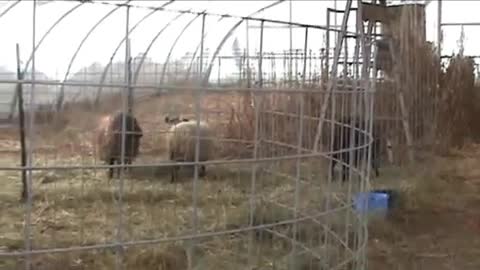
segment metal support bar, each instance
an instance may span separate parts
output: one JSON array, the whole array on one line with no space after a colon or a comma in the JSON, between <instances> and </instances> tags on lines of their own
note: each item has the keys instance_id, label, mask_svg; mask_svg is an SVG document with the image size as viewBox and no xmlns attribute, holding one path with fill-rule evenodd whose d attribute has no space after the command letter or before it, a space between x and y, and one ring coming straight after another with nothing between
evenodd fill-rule
<instances>
[{"instance_id":1,"label":"metal support bar","mask_svg":"<svg viewBox=\"0 0 480 270\"><path fill-rule=\"evenodd\" d=\"M246 18L243 18L239 21L229 30L220 43L217 47L213 55L210 63L208 67L205 75L203 80L205 86L208 82L210 76L214 61L220 52L220 51L225 43L230 37L239 25L241 25ZM262 11L277 5L285 1L286 0L279 0L267 6L260 10ZM267 20L260 19L259 21L264 23Z\"/></svg>"},{"instance_id":2,"label":"metal support bar","mask_svg":"<svg viewBox=\"0 0 480 270\"><path fill-rule=\"evenodd\" d=\"M198 196L199 165L200 153L200 115L201 117L200 108L200 100L202 96L201 89L197 89L194 93L195 100L194 104L195 110L196 127L195 144L195 154L194 161L195 161L192 187L192 201L193 207L192 220L193 234L198 234L198 211L197 206L198 200L197 196ZM202 16L201 36L200 59L200 64L199 71L201 75L203 71L204 46L205 26L206 16L205 12ZM194 253L195 239L193 239L189 242L189 246L187 252L188 266L188 270L193 269L194 263Z\"/></svg>"},{"instance_id":3,"label":"metal support bar","mask_svg":"<svg viewBox=\"0 0 480 270\"><path fill-rule=\"evenodd\" d=\"M256 90L253 95L254 109L254 116L254 146L252 155L254 160L257 160L259 156L260 132L260 102ZM258 164L256 162L252 164L250 187L249 210L249 225L250 227L254 226L255 219L256 203L256 189ZM248 255L248 263L250 269L255 267L250 267L254 264L253 260L254 256L253 253L254 235L253 231L250 231L249 235L247 251ZM260 27L261 31L260 34L260 52L258 66L259 64L259 71L261 72L262 59L263 45L263 28L264 24L262 20ZM247 30L247 47L248 45L249 20L246 20ZM252 92L248 92L248 94L251 98ZM245 102L247 100L245 97Z\"/></svg>"},{"instance_id":4,"label":"metal support bar","mask_svg":"<svg viewBox=\"0 0 480 270\"><path fill-rule=\"evenodd\" d=\"M69 10L62 15L57 21L53 23L50 27L44 34L37 44L36 43L35 52L36 52L42 43L45 39L56 26L60 24L60 22L78 8L84 4L80 3ZM17 96L16 93L12 99L10 113L8 117L9 120L12 120L13 116L15 112L15 106L17 102ZM23 74L26 74L29 66L32 60L33 55L33 51L26 63L23 70ZM17 3L21 2L19 1L20 2L16 2L13 6Z\"/></svg>"},{"instance_id":5,"label":"metal support bar","mask_svg":"<svg viewBox=\"0 0 480 270\"><path fill-rule=\"evenodd\" d=\"M130 92L133 91L131 85L131 75L130 56L131 52L130 47L129 31L130 25L130 8L127 6L126 11L125 38L127 42L125 48L125 80L126 84L125 91L121 92L122 105L121 144L120 155L120 165L122 166L119 177L117 194L118 214L116 233L116 239L117 245L115 257L116 267L117 270L124 269L123 260L124 256L123 241L122 237L123 229L123 204L124 182L124 171L123 166L125 165L126 145L126 113L130 112L129 101Z\"/></svg>"},{"instance_id":6,"label":"metal support bar","mask_svg":"<svg viewBox=\"0 0 480 270\"><path fill-rule=\"evenodd\" d=\"M259 53L258 70L259 73L258 78L258 84L261 89L263 86L263 73L262 69L263 59L263 41L264 31L263 27L264 25L264 21L261 21L260 41Z\"/></svg>"},{"instance_id":7,"label":"metal support bar","mask_svg":"<svg viewBox=\"0 0 480 270\"><path fill-rule=\"evenodd\" d=\"M292 69L293 63L293 57L292 53L293 47L293 27L290 23L289 28L289 62L288 73L289 83L289 87L292 87L293 73ZM292 22L292 0L290 0L289 3L289 22Z\"/></svg>"},{"instance_id":8,"label":"metal support bar","mask_svg":"<svg viewBox=\"0 0 480 270\"><path fill-rule=\"evenodd\" d=\"M301 169L301 160L299 157L296 161L296 172L295 183L294 206L294 219L298 218L299 212L298 207L300 203L300 193L301 185L300 187ZM297 145L297 154L301 156L303 146L303 142L304 118L304 101L305 95L300 94L299 101L299 131ZM306 77L307 60L308 40L308 28L305 28L304 50L303 61L303 68L302 87L305 87ZM297 265L296 264L297 252L297 238L298 224L293 224L293 237L292 242L293 248L292 252L293 256L292 261L293 266Z\"/></svg>"},{"instance_id":9,"label":"metal support bar","mask_svg":"<svg viewBox=\"0 0 480 270\"><path fill-rule=\"evenodd\" d=\"M178 19L183 15L186 13L181 13L175 17L166 24L154 37L150 42L147 47L143 53L142 58L141 58L139 63L134 74L133 80L133 84L136 85L137 83L141 68L151 48L160 35L174 22Z\"/></svg>"},{"instance_id":10,"label":"metal support bar","mask_svg":"<svg viewBox=\"0 0 480 270\"><path fill-rule=\"evenodd\" d=\"M437 45L438 55L441 56L442 42L442 4L442 0L438 0L438 4L437 17L438 20L437 25Z\"/></svg>"},{"instance_id":11,"label":"metal support bar","mask_svg":"<svg viewBox=\"0 0 480 270\"><path fill-rule=\"evenodd\" d=\"M29 115L27 133L28 140L27 143L27 149L26 166L24 168L33 166L34 162L33 156L34 140L35 131L34 133L35 115L35 92L36 86L35 82L36 76L36 61L35 56L36 36L37 4L37 0L33 0L32 21L32 75L31 73L32 84L30 89L29 104ZM33 172L31 169L27 171L26 184L26 195L24 229L24 243L25 245L24 250L28 252L32 250L31 228L33 196L32 192L33 188L32 187ZM32 263L31 254L25 254L25 269L28 270L32 269Z\"/></svg>"},{"instance_id":12,"label":"metal support bar","mask_svg":"<svg viewBox=\"0 0 480 270\"><path fill-rule=\"evenodd\" d=\"M246 72L247 84L247 88L251 88L251 79L250 62L250 58L249 53L250 55L249 38L249 20L246 20L246 64L247 68ZM250 92L249 95L251 94Z\"/></svg>"},{"instance_id":13,"label":"metal support bar","mask_svg":"<svg viewBox=\"0 0 480 270\"><path fill-rule=\"evenodd\" d=\"M127 110L129 114L133 113L134 99L134 88L131 84L132 80L132 66L131 45L131 41L129 37L127 40L128 55L127 56L126 68L127 74L126 72L127 80L127 87L128 93L127 106Z\"/></svg>"},{"instance_id":14,"label":"metal support bar","mask_svg":"<svg viewBox=\"0 0 480 270\"><path fill-rule=\"evenodd\" d=\"M107 73L113 63L113 59L123 43L126 41L125 37L123 37L123 38L117 45L111 56L109 61L105 67L100 80L100 84L102 85L106 79ZM140 19L137 23L130 28L129 33L130 34L144 21L153 14L159 10L153 10ZM94 105L96 108L99 104L99 102L100 96L102 92L102 86L100 86L97 91L94 103ZM169 1L161 6L161 8L165 7L173 3L175 1ZM157 72L154 73L157 74Z\"/></svg>"},{"instance_id":15,"label":"metal support bar","mask_svg":"<svg viewBox=\"0 0 480 270\"><path fill-rule=\"evenodd\" d=\"M64 78L63 82L67 81L70 71L77 56L80 50L86 41L99 25L100 25L109 17L120 8L120 6L110 11L106 14L98 21L90 29L81 41L69 62ZM56 111L60 111L62 109L64 100L64 85L62 85L57 99L56 106ZM132 0L127 0L126 3L130 2Z\"/></svg>"},{"instance_id":16,"label":"metal support bar","mask_svg":"<svg viewBox=\"0 0 480 270\"><path fill-rule=\"evenodd\" d=\"M188 28L197 18L201 16L202 15L197 15L187 23L176 38L170 49L164 64L163 66L161 75L160 80L160 85L163 84L164 79L165 75L169 62L171 55L177 43L181 37Z\"/></svg>"},{"instance_id":17,"label":"metal support bar","mask_svg":"<svg viewBox=\"0 0 480 270\"><path fill-rule=\"evenodd\" d=\"M327 22L326 39L326 47L325 54L326 52L325 67L326 77L328 81L329 75L329 71L330 65L329 67L329 63L330 39L330 11L331 10L327 9L327 13L326 18Z\"/></svg>"},{"instance_id":18,"label":"metal support bar","mask_svg":"<svg viewBox=\"0 0 480 270\"><path fill-rule=\"evenodd\" d=\"M480 22L476 22L462 23L457 23L451 22L453 23L440 23L441 26L480 26ZM439 5L441 6L441 1L439 1Z\"/></svg>"},{"instance_id":19,"label":"metal support bar","mask_svg":"<svg viewBox=\"0 0 480 270\"><path fill-rule=\"evenodd\" d=\"M14 2L7 8L1 13L0 14L0 18L4 16L7 13L18 4L22 1L20 0L16 0L18 1Z\"/></svg>"},{"instance_id":20,"label":"metal support bar","mask_svg":"<svg viewBox=\"0 0 480 270\"><path fill-rule=\"evenodd\" d=\"M262 12L279 4L285 0L281 0L279 1L278 1L261 8L250 14L249 15L248 17L258 14ZM192 56L190 63L188 70L187 68L186 80L188 80L193 63L194 60L198 50L199 50L200 44L198 44ZM212 58L212 64L214 60L216 55L215 52ZM219 22L226 17L220 17L217 23ZM203 38L205 39L207 34L205 34ZM221 42L220 47L224 45ZM238 26L234 26L235 29ZM204 13L207 14L208 16L208 13ZM247 21L249 20L247 19L246 19ZM234 30L229 30L232 31Z\"/></svg>"},{"instance_id":21,"label":"metal support bar","mask_svg":"<svg viewBox=\"0 0 480 270\"><path fill-rule=\"evenodd\" d=\"M340 13L345 13L345 10L336 9L332 8L327 8L327 10L331 11L329 12ZM356 11L359 9L355 8L351 8L350 11Z\"/></svg>"},{"instance_id":22,"label":"metal support bar","mask_svg":"<svg viewBox=\"0 0 480 270\"><path fill-rule=\"evenodd\" d=\"M342 42L344 37L346 33L347 25L348 20L352 4L352 0L348 0L346 4L345 12L342 23L342 30L338 37L336 45L335 50L332 69L332 78L328 80L327 89L327 93L322 105L321 109L321 113L319 123L318 121L317 131L314 142L313 151L316 152L318 151L318 146L323 127L324 119L327 111L328 103L330 99L330 95L336 87L337 68L338 64L338 60L342 46Z\"/></svg>"}]
</instances>

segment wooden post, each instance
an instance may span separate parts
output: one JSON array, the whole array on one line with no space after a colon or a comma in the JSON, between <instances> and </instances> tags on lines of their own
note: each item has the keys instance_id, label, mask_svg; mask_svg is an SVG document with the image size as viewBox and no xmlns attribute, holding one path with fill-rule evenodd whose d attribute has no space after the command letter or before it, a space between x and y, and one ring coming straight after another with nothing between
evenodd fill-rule
<instances>
[{"instance_id":1,"label":"wooden post","mask_svg":"<svg viewBox=\"0 0 480 270\"><path fill-rule=\"evenodd\" d=\"M27 161L26 151L25 136L25 125L23 105L23 87L22 83L18 82L16 86L16 93L18 101L18 110L19 126L19 130L21 150L21 166L25 168ZM28 195L26 173L25 169L22 169L21 174L22 183L22 187L21 200L24 201L27 199ZM19 49L19 45L17 42L16 47L17 69L17 77L18 81L23 80L23 74L21 71L20 54Z\"/></svg>"},{"instance_id":2,"label":"wooden post","mask_svg":"<svg viewBox=\"0 0 480 270\"><path fill-rule=\"evenodd\" d=\"M409 162L413 163L414 159L414 155L412 147L413 147L413 140L411 134L410 127L408 121L408 114L406 106L402 87L400 86L396 90L401 112L402 118L402 122L404 130L407 143L407 148L408 158ZM395 60L396 56L394 49L393 42L392 38L389 41L391 55L393 63L397 63L393 68L393 72L396 83L400 83L400 76L395 67L402 64Z\"/></svg>"}]
</instances>

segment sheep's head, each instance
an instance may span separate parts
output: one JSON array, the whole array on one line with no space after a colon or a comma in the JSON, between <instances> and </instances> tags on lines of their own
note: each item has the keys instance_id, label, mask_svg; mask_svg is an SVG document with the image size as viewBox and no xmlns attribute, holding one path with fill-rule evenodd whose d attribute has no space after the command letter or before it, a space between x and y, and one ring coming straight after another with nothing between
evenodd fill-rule
<instances>
[{"instance_id":1,"label":"sheep's head","mask_svg":"<svg viewBox=\"0 0 480 270\"><path fill-rule=\"evenodd\" d=\"M172 117L167 115L165 118L165 123L172 125L175 125L181 122L188 122L189 120L189 119L181 117L182 116L176 116Z\"/></svg>"}]
</instances>

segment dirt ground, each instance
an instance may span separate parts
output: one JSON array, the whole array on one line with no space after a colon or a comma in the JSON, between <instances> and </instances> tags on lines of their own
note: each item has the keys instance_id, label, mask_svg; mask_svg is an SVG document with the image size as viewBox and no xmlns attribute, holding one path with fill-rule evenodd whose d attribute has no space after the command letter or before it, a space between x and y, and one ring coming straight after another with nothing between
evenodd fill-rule
<instances>
[{"instance_id":1,"label":"dirt ground","mask_svg":"<svg viewBox=\"0 0 480 270\"><path fill-rule=\"evenodd\" d=\"M448 156L437 157L427 166L421 166L404 173L407 175L391 180L399 183L375 183L379 186L400 186L402 190L402 205L391 215L387 221L374 221L370 223L369 238L369 269L423 269L427 270L454 269L480 269L480 145L469 145L465 150L453 152Z\"/></svg>"}]
</instances>

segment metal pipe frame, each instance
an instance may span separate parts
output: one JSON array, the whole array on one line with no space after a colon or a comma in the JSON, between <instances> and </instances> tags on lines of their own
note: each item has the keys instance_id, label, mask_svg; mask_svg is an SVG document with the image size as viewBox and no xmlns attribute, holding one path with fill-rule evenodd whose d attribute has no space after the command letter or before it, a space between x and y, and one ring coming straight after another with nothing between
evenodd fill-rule
<instances>
[{"instance_id":1,"label":"metal pipe frame","mask_svg":"<svg viewBox=\"0 0 480 270\"><path fill-rule=\"evenodd\" d=\"M231 36L233 33L247 18L243 18L240 20L229 30L220 43L217 47L213 55L203 80L203 85L207 85L214 63L215 60L218 55L226 42ZM261 9L258 13L270 8L271 8L283 2L285 2L285 0L279 0ZM266 20L260 19L260 21L263 25ZM250 18L247 19L250 21ZM263 32L263 27L262 30Z\"/></svg>"},{"instance_id":2,"label":"metal pipe frame","mask_svg":"<svg viewBox=\"0 0 480 270\"><path fill-rule=\"evenodd\" d=\"M319 122L317 128L317 133L314 140L314 147L313 145L314 153L318 151L319 140L322 133L323 124L327 109L327 107L331 94L336 88L336 83L338 60L342 46L343 38L346 33L347 25L349 14L352 4L352 0L348 0L346 4L345 13L343 18L342 27L342 31L338 37L336 45L335 50L332 68L332 80L328 80L327 89L327 93L321 108L321 114Z\"/></svg>"},{"instance_id":3,"label":"metal pipe frame","mask_svg":"<svg viewBox=\"0 0 480 270\"><path fill-rule=\"evenodd\" d=\"M292 87L293 83L293 68L292 70L293 62L293 57L292 53L293 49L293 29L291 23L289 26L288 24L289 30L289 62L288 73L289 83L289 87ZM289 22L292 22L292 0L289 0Z\"/></svg>"},{"instance_id":4,"label":"metal pipe frame","mask_svg":"<svg viewBox=\"0 0 480 270\"><path fill-rule=\"evenodd\" d=\"M100 80L100 83L102 86L106 78L108 71L111 67L113 60L121 46L125 41L127 39L124 37L118 44L108 61L107 66L105 67ZM155 9L150 12L143 17L134 25L129 29L129 35L142 23L148 18L155 13L161 10L160 8L162 8L174 3L175 0L173 0L168 2L163 5L158 9ZM99 103L99 101L103 87L101 86L100 86L97 91L96 98L95 96L94 106L97 107Z\"/></svg>"},{"instance_id":5,"label":"metal pipe frame","mask_svg":"<svg viewBox=\"0 0 480 270\"><path fill-rule=\"evenodd\" d=\"M258 82L259 88L263 88L263 51L264 35L264 31L263 27L262 27L260 33L260 49L259 53L258 70ZM264 25L264 21L261 21L261 26L265 26Z\"/></svg>"},{"instance_id":6,"label":"metal pipe frame","mask_svg":"<svg viewBox=\"0 0 480 270\"><path fill-rule=\"evenodd\" d=\"M297 140L297 155L302 153L304 122L304 110L305 96L301 94L298 98L299 116L299 132ZM301 158L296 160L295 188L294 199L294 218L299 218L299 212L298 207L300 203L300 193L301 185L300 181L301 177ZM307 63L308 36L308 28L305 28L304 47L303 66L302 87L305 88ZM293 259L293 265L296 265L296 257L298 245L296 243L297 238L298 224L293 224L292 254L294 254Z\"/></svg>"},{"instance_id":7,"label":"metal pipe frame","mask_svg":"<svg viewBox=\"0 0 480 270\"><path fill-rule=\"evenodd\" d=\"M441 56L442 54L442 13L442 1L444 0L438 0L437 19L437 45L438 55Z\"/></svg>"},{"instance_id":8,"label":"metal pipe frame","mask_svg":"<svg viewBox=\"0 0 480 270\"><path fill-rule=\"evenodd\" d=\"M12 9L18 4L22 1L20 0L18 0L14 2L7 8L1 13L0 14L0 18L2 17Z\"/></svg>"},{"instance_id":9,"label":"metal pipe frame","mask_svg":"<svg viewBox=\"0 0 480 270\"><path fill-rule=\"evenodd\" d=\"M452 23L443 23L439 24L443 27L444 26L480 26L480 22L476 22L462 23L450 22Z\"/></svg>"},{"instance_id":10,"label":"metal pipe frame","mask_svg":"<svg viewBox=\"0 0 480 270\"><path fill-rule=\"evenodd\" d=\"M32 75L31 77L33 82L31 86L31 92L29 98L29 115L27 133L27 154L26 167L32 166L34 161L33 154L35 130L34 131L35 123L35 91L35 53L33 53L32 64ZM25 249L27 252L32 250L31 228L31 224L33 204L33 187L32 183L33 175L33 170L27 170L26 181L26 190L25 213L24 239ZM37 0L32 1L33 6L32 17L32 51L35 52L36 38L36 30ZM25 269L28 270L32 269L31 261L31 254L25 254Z\"/></svg>"},{"instance_id":11,"label":"metal pipe frame","mask_svg":"<svg viewBox=\"0 0 480 270\"><path fill-rule=\"evenodd\" d=\"M185 79L186 80L188 80L190 76L192 67L199 49L200 49L201 45L201 43L199 43L196 48L190 60L189 66L186 72ZM223 20L225 18L223 17L222 17L217 20L217 23ZM204 34L203 39L205 40L208 34L208 32Z\"/></svg>"},{"instance_id":12,"label":"metal pipe frame","mask_svg":"<svg viewBox=\"0 0 480 270\"><path fill-rule=\"evenodd\" d=\"M160 36L170 25L181 17L186 14L189 14L186 12L179 14L168 22L154 37L149 44L143 53L142 57L140 60L140 62L137 67L133 78L133 84L136 85L139 75L141 68L142 67L148 53L152 47L155 42Z\"/></svg>"},{"instance_id":13,"label":"metal pipe frame","mask_svg":"<svg viewBox=\"0 0 480 270\"><path fill-rule=\"evenodd\" d=\"M329 76L329 64L330 52L329 54L330 48L330 19L330 12L328 8L326 12L327 13L326 18L327 22L326 24L328 29L326 31L326 36L325 40L326 44L325 55L326 53L325 63L325 67L326 77L328 80Z\"/></svg>"},{"instance_id":14,"label":"metal pipe frame","mask_svg":"<svg viewBox=\"0 0 480 270\"><path fill-rule=\"evenodd\" d=\"M121 94L122 104L122 112L121 135L120 164L123 168L125 164L126 130L126 113L130 113L132 108L130 106L128 98L130 95L132 90L131 85L131 51L129 34L130 20L130 8L127 6L126 11L125 38L127 42L125 48L125 71L124 78L127 86ZM123 220L123 200L125 173L123 169L121 169L118 181L117 191L118 197L117 203L118 209L118 216L116 229L115 240L117 243L117 248L115 254L115 261L116 269L124 269L123 261L124 251L122 244L123 240L122 238Z\"/></svg>"},{"instance_id":15,"label":"metal pipe frame","mask_svg":"<svg viewBox=\"0 0 480 270\"><path fill-rule=\"evenodd\" d=\"M67 70L65 74L63 82L67 81L72 66L74 61L83 45L89 37L95 30L98 26L120 8L122 6L118 6L110 11L105 15L91 28L90 29L84 37L78 46L69 63ZM63 106L64 96L64 85L62 85L60 89L59 95L57 99L56 106L56 111L61 111L61 110ZM133 0L127 0L126 3L128 3Z\"/></svg>"},{"instance_id":16,"label":"metal pipe frame","mask_svg":"<svg viewBox=\"0 0 480 270\"><path fill-rule=\"evenodd\" d=\"M163 84L163 82L169 61L172 53L177 43L181 37L188 28L195 20L201 16L200 14L196 16L185 25L185 27L184 27L176 38L170 49L166 59L163 66L161 75L160 80L160 84ZM202 35L204 35L204 28L202 31ZM202 39L204 39L204 36L202 36ZM203 13L202 17L204 15Z\"/></svg>"},{"instance_id":17,"label":"metal pipe frame","mask_svg":"<svg viewBox=\"0 0 480 270\"><path fill-rule=\"evenodd\" d=\"M198 191L199 169L200 147L200 118L201 112L200 101L202 94L200 90L196 90L198 91L194 91L195 102L194 103L195 110L196 130L195 144L194 171L192 183L192 202L193 206L192 219L192 230L193 234L198 234L198 197L197 199ZM201 37L200 62L200 73L203 65L202 58L203 60L204 46L204 39L206 15L202 13L202 19L201 32L200 39ZM194 252L195 239L192 239L192 241L189 241L189 246L187 251L188 263L188 269L190 270L193 268L194 262L193 256Z\"/></svg>"},{"instance_id":18,"label":"metal pipe frame","mask_svg":"<svg viewBox=\"0 0 480 270\"><path fill-rule=\"evenodd\" d=\"M189 67L187 70L186 76L185 80L188 80L191 72L191 69L193 65L196 55L200 47L200 43L199 43L196 48L191 58L190 65L189 63ZM249 15L249 16L253 16L262 12L276 5L277 3L276 1L276 3L267 5L267 6L261 8L254 12L250 14ZM228 18L223 16L218 19L217 23L221 21L225 18ZM204 35L203 39L206 39L208 32ZM280 0L282 1L278 1L278 4L279 3L286 0Z\"/></svg>"},{"instance_id":19,"label":"metal pipe frame","mask_svg":"<svg viewBox=\"0 0 480 270\"><path fill-rule=\"evenodd\" d=\"M27 74L26 73L31 62L33 57L34 52L35 52L36 52L44 40L59 23L74 11L78 8L84 4L85 3L79 3L79 4L75 6L63 14L57 21L53 23L50 27L44 34L37 44L36 43L35 49L30 55L29 59L27 61L23 70L23 74ZM14 93L11 104L10 113L8 117L9 120L12 120L15 112L15 108L17 101L18 97L16 93ZM20 2L15 2L18 3Z\"/></svg>"},{"instance_id":20,"label":"metal pipe frame","mask_svg":"<svg viewBox=\"0 0 480 270\"><path fill-rule=\"evenodd\" d=\"M300 89L280 88L276 89L262 88L254 88L248 89L237 87L228 88L210 87L202 87L202 91L215 92L244 92L255 91L269 93L326 93L327 91L316 89ZM14 84L19 83L26 84L49 85L53 86L58 85L74 86L83 87L97 87L101 85L98 83L64 82L53 80L2 80L0 84ZM163 85L161 86L153 84L145 84L143 85L132 85L133 88L144 89L163 89L179 91L192 91L191 87L187 87L172 85ZM124 84L103 84L104 87L115 88L123 88L127 86ZM335 90L334 93L350 93L350 90ZM337 85L341 86L341 84L337 84Z\"/></svg>"},{"instance_id":21,"label":"metal pipe frame","mask_svg":"<svg viewBox=\"0 0 480 270\"><path fill-rule=\"evenodd\" d=\"M249 226L254 226L254 216L256 208L256 194L255 189L257 181L257 177L258 163L252 164L250 187L249 210ZM254 124L254 146L252 155L254 160L258 159L259 151L259 138L260 122L259 118L260 114L260 108L259 104L258 95L254 94L253 98L254 106L255 119ZM248 259L248 267L253 266L254 263L252 259L254 235L251 231L249 236L247 249ZM249 48L249 22L247 19L246 23L247 41L247 48ZM260 47L263 48L263 22L261 25L260 43ZM247 71L249 74L249 63ZM250 85L250 78L247 79ZM247 49L247 54L249 53ZM251 95L251 91L249 94Z\"/></svg>"},{"instance_id":22,"label":"metal pipe frame","mask_svg":"<svg viewBox=\"0 0 480 270\"><path fill-rule=\"evenodd\" d=\"M287 25L291 24L293 26L297 26L302 28L309 27L307 28L326 30L325 26L314 25L310 24L298 23L294 22L290 23L285 21L252 17L254 15L245 16L241 16L229 14L222 14L209 12L205 12L206 15L210 17L221 17L238 19L245 20L255 21L259 21L259 22L263 20L268 23L273 23ZM107 2L94 1L93 4L101 4L106 5L126 7L127 6L133 8L145 9L156 10L161 10L167 12L180 13L184 13L185 11L174 9L163 8L151 6L141 6L130 4L118 4ZM187 13L195 15L202 14L204 13L202 12L189 10ZM283 2L287 0L279 0L279 2ZM340 32L340 30L332 30L335 31ZM80 0L72 0L75 1L82 1Z\"/></svg>"}]
</instances>

